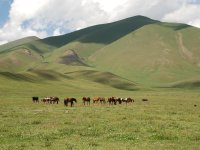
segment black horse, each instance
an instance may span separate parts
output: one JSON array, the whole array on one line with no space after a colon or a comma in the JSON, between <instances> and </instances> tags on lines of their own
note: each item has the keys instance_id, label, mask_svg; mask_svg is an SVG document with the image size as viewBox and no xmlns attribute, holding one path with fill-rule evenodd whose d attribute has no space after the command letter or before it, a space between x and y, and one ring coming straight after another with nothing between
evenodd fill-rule
<instances>
[{"instance_id":1,"label":"black horse","mask_svg":"<svg viewBox=\"0 0 200 150\"><path fill-rule=\"evenodd\" d=\"M76 102L78 101L74 98L65 98L64 101L64 105L67 106L68 106L68 104L69 102L71 107L74 106L74 102L78 103Z\"/></svg>"},{"instance_id":2,"label":"black horse","mask_svg":"<svg viewBox=\"0 0 200 150\"><path fill-rule=\"evenodd\" d=\"M34 96L33 98L32 96L32 101L35 103L39 103L39 97Z\"/></svg>"},{"instance_id":3,"label":"black horse","mask_svg":"<svg viewBox=\"0 0 200 150\"><path fill-rule=\"evenodd\" d=\"M90 99L91 101L90 97L84 97L82 98L84 106L85 104L90 105Z\"/></svg>"}]
</instances>

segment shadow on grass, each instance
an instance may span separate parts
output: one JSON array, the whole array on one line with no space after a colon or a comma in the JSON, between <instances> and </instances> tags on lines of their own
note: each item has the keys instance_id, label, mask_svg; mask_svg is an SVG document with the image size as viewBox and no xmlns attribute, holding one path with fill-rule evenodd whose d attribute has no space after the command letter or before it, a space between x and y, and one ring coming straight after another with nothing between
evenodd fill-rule
<instances>
[{"instance_id":1,"label":"shadow on grass","mask_svg":"<svg viewBox=\"0 0 200 150\"><path fill-rule=\"evenodd\" d=\"M76 78L80 78L84 79L98 83L112 87L118 89L132 91L139 90L139 89L136 84L132 81L128 80L124 78L109 72L102 72L91 70L82 70L84 71L80 71L65 73L66 74L69 76Z\"/></svg>"},{"instance_id":2,"label":"shadow on grass","mask_svg":"<svg viewBox=\"0 0 200 150\"><path fill-rule=\"evenodd\" d=\"M0 72L0 75L6 77L6 78L18 81L23 81L32 82L36 82L36 81L33 76L30 75L28 76L25 74L12 73L8 72Z\"/></svg>"},{"instance_id":3,"label":"shadow on grass","mask_svg":"<svg viewBox=\"0 0 200 150\"><path fill-rule=\"evenodd\" d=\"M143 16L134 16L136 17L132 17L122 20L111 23L98 25L93 26L83 29L67 34L60 36L50 37L42 40L46 43L58 47L60 47L64 45L73 41L78 41L84 43L97 43L108 44L113 42L124 36L129 33L134 31L146 25L151 24L159 22Z\"/></svg>"}]
</instances>

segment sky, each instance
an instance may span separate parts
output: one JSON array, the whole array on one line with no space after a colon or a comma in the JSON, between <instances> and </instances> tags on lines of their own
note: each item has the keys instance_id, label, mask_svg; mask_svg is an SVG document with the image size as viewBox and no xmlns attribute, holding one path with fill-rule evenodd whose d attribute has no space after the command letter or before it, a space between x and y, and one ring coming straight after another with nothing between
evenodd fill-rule
<instances>
[{"instance_id":1,"label":"sky","mask_svg":"<svg viewBox=\"0 0 200 150\"><path fill-rule=\"evenodd\" d=\"M0 45L12 41L25 37L30 36L36 36L42 38L64 34L77 30L90 26L98 24L106 23L138 15L142 15L157 20L168 22L172 22L185 23L200 28L200 0L0 0Z\"/></svg>"}]
</instances>

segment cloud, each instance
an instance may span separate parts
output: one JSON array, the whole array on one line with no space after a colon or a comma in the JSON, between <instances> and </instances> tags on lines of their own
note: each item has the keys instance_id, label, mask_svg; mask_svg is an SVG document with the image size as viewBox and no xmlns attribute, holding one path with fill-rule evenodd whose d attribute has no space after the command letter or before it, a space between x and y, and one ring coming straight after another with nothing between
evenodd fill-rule
<instances>
[{"instance_id":1,"label":"cloud","mask_svg":"<svg viewBox=\"0 0 200 150\"><path fill-rule=\"evenodd\" d=\"M8 41L0 41L0 45L6 44Z\"/></svg>"},{"instance_id":2,"label":"cloud","mask_svg":"<svg viewBox=\"0 0 200 150\"><path fill-rule=\"evenodd\" d=\"M9 19L0 30L0 43L7 41L11 41L27 36L31 36L35 35L41 38L54 35L58 35L90 26L97 24L106 23L129 17L137 15L143 15L155 19L170 22L180 22L190 24L195 26L200 27L200 17L197 15L200 14L200 5L199 0L168 0L164 1L158 0L117 0L113 1L103 0L60 0L14 0L11 6L9 14Z\"/></svg>"},{"instance_id":3,"label":"cloud","mask_svg":"<svg viewBox=\"0 0 200 150\"><path fill-rule=\"evenodd\" d=\"M200 5L188 4L190 5L184 5L180 8L179 9L174 11L170 13L165 15L162 20L164 21L177 22L182 22L195 26L200 27L200 16L199 18L200 10Z\"/></svg>"},{"instance_id":4,"label":"cloud","mask_svg":"<svg viewBox=\"0 0 200 150\"><path fill-rule=\"evenodd\" d=\"M28 36L37 36L42 38L47 36L47 33L44 31L37 31L30 27L23 27L23 23L29 19L35 18L36 17L38 12L43 6L45 1L48 2L45 0L43 0L41 3L40 0L29 1L25 0L14 0L12 4L11 3L11 8L9 14L9 19L3 26L0 30L0 43L3 44L7 41L9 42L10 41L14 40Z\"/></svg>"},{"instance_id":5,"label":"cloud","mask_svg":"<svg viewBox=\"0 0 200 150\"><path fill-rule=\"evenodd\" d=\"M63 34L60 30L60 28L58 28L54 30L53 35L53 36L57 36Z\"/></svg>"}]
</instances>

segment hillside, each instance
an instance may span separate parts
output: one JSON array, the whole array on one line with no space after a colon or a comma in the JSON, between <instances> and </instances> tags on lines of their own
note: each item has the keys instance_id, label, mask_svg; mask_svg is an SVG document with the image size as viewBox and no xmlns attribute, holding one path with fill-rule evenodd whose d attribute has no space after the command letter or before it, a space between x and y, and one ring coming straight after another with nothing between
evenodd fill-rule
<instances>
[{"instance_id":1,"label":"hillside","mask_svg":"<svg viewBox=\"0 0 200 150\"><path fill-rule=\"evenodd\" d=\"M200 29L185 24L169 23L164 23L141 16L133 17L111 23L98 25L90 27L67 34L59 36L51 37L44 39L39 39L35 37L29 37L22 39L0 46L0 71L15 74L19 73L24 74L28 73L32 74L34 70L39 70L43 72L54 72L61 75L59 78L63 78L69 75L76 80L80 80L86 82L92 82L101 81L101 84L115 88L127 90L133 90L139 87L152 87L156 86L169 87L169 85L173 87L188 87L186 86L178 86L182 83L188 83L188 81L192 81L190 86L199 87L200 73ZM43 75L37 74L38 80Z\"/></svg>"}]
</instances>

